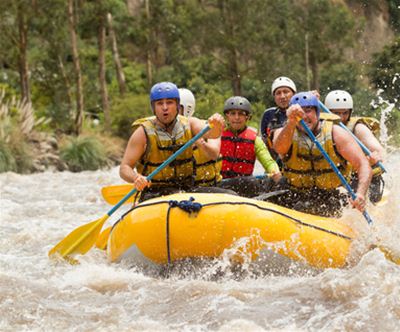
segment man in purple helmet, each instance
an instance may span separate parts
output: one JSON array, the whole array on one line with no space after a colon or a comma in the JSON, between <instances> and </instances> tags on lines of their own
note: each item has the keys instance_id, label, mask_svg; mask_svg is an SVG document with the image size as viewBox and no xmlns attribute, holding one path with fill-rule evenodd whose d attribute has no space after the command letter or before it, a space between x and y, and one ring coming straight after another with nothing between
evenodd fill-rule
<instances>
[{"instance_id":1,"label":"man in purple helmet","mask_svg":"<svg viewBox=\"0 0 400 332\"><path fill-rule=\"evenodd\" d=\"M151 90L150 95L151 106L154 116L139 120L134 124L135 130L130 138L120 166L120 176L126 181L134 184L138 191L143 191L140 200L147 199L157 195L163 195L181 191L192 191L194 184L193 171L193 149L187 149L155 176L150 183L146 177L156 169L168 158L194 136L202 130L205 122L193 117L187 118L179 114L180 97L178 88L172 82L162 82L154 85ZM219 114L214 114L207 120L212 129L205 134L204 138L219 138L224 126L224 118Z\"/></svg>"},{"instance_id":2,"label":"man in purple helmet","mask_svg":"<svg viewBox=\"0 0 400 332\"><path fill-rule=\"evenodd\" d=\"M350 200L353 206L361 211L365 210L365 198L372 175L371 168L361 149L348 132L333 122L338 119L324 120L320 119L319 103L317 97L312 92L301 92L291 97L290 106L287 110L287 121L283 128L276 130L273 143L273 147L283 161L283 174L287 180L290 192L277 198L280 203L288 207L310 213L327 216L340 216L344 197L337 189L342 185L339 178L319 150L314 142L307 134L299 122L302 118L328 155L345 177L350 175L349 163L357 173L360 180L358 186L355 200Z\"/></svg>"}]
</instances>

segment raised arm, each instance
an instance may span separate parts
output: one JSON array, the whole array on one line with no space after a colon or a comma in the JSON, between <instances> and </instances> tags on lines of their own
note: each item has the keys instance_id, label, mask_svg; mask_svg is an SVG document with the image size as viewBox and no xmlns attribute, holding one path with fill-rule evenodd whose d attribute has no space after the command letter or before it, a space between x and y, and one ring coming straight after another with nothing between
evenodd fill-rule
<instances>
[{"instance_id":1,"label":"raised arm","mask_svg":"<svg viewBox=\"0 0 400 332\"><path fill-rule=\"evenodd\" d=\"M216 113L210 117L207 121L211 128L203 137L204 138L210 138L215 139L220 137L222 133L224 126L224 119L221 114ZM194 117L190 117L189 119L189 123L191 127L192 134L195 135L201 131L204 127L205 125L204 121Z\"/></svg>"},{"instance_id":2,"label":"raised arm","mask_svg":"<svg viewBox=\"0 0 400 332\"><path fill-rule=\"evenodd\" d=\"M287 121L284 127L276 130L274 134L273 147L276 152L280 155L283 156L287 154L292 144L293 137L296 127L297 123L304 117L304 112L301 107L297 104L290 106L287 110Z\"/></svg>"}]
</instances>

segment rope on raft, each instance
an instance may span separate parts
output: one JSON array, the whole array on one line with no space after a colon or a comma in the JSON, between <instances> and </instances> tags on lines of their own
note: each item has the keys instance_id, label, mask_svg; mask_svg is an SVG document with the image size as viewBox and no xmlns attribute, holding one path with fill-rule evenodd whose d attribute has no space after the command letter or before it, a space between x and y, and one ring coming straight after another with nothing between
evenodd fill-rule
<instances>
[{"instance_id":1,"label":"rope on raft","mask_svg":"<svg viewBox=\"0 0 400 332\"><path fill-rule=\"evenodd\" d=\"M349 240L353 240L349 236L333 231L325 229L321 227L315 225L309 224L303 221L293 217L285 213L269 208L262 207L254 203L248 202L221 202L207 203L203 204L196 202L194 202L195 198L190 196L189 200L181 200L183 201L172 200L160 201L146 204L142 204L134 207L125 213L113 226L114 227L129 213L136 209L156 205L163 204L167 204L169 205L166 218L166 233L167 247L168 265L171 261L170 248L170 240L169 227L170 213L171 209L177 207L188 213L196 213L200 211L203 207L219 205L247 205L255 207L262 210L276 213L285 217L303 226L309 227L343 238Z\"/></svg>"}]
</instances>

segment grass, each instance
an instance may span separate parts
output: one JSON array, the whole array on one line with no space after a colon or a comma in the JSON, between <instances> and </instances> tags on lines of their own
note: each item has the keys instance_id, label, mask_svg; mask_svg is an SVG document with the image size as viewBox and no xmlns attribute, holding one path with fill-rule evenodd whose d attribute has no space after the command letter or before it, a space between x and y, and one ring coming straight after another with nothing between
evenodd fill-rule
<instances>
[{"instance_id":1,"label":"grass","mask_svg":"<svg viewBox=\"0 0 400 332\"><path fill-rule=\"evenodd\" d=\"M69 169L74 172L78 172L86 170L96 170L101 168L107 166L107 161L106 152L103 145L95 138L90 136L85 137L81 136L79 137L73 137L69 138L67 142L61 147L60 152L60 156L63 161L67 164Z\"/></svg>"},{"instance_id":2,"label":"grass","mask_svg":"<svg viewBox=\"0 0 400 332\"><path fill-rule=\"evenodd\" d=\"M10 171L15 171L17 170L17 166L16 161L13 155L13 153L9 147L4 141L0 141L0 173Z\"/></svg>"}]
</instances>

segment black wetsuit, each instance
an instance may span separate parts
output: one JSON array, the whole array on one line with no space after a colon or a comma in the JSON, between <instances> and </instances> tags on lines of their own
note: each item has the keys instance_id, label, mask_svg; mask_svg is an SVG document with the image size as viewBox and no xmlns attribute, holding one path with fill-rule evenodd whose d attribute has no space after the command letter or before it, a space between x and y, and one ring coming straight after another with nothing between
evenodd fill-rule
<instances>
[{"instance_id":1,"label":"black wetsuit","mask_svg":"<svg viewBox=\"0 0 400 332\"><path fill-rule=\"evenodd\" d=\"M260 124L260 129L262 138L274 160L276 160L280 168L282 168L282 163L277 153L273 150L272 145L272 140L273 138L272 131L283 127L286 122L287 118L286 114L286 110L283 110L277 107L273 107L265 110L262 117Z\"/></svg>"}]
</instances>

